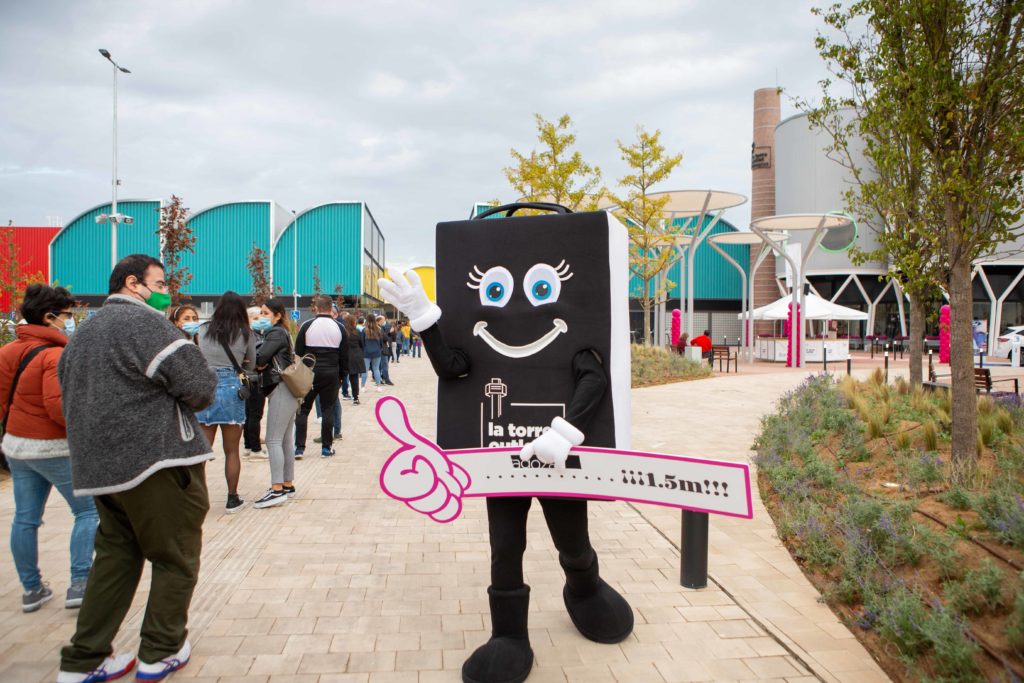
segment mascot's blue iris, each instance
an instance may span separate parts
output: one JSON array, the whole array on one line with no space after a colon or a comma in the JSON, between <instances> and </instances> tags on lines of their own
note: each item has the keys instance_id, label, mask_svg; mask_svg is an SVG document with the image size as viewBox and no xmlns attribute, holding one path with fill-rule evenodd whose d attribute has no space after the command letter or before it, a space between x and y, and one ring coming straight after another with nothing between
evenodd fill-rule
<instances>
[{"instance_id":1,"label":"mascot's blue iris","mask_svg":"<svg viewBox=\"0 0 1024 683\"><path fill-rule=\"evenodd\" d=\"M505 289L503 285L499 283L491 283L486 290L486 295L489 300L496 302L501 300L505 293Z\"/></svg>"},{"instance_id":2,"label":"mascot's blue iris","mask_svg":"<svg viewBox=\"0 0 1024 683\"><path fill-rule=\"evenodd\" d=\"M537 282L533 285L532 292L535 298L539 301L543 301L549 298L552 292L552 286L546 281L542 280Z\"/></svg>"}]
</instances>

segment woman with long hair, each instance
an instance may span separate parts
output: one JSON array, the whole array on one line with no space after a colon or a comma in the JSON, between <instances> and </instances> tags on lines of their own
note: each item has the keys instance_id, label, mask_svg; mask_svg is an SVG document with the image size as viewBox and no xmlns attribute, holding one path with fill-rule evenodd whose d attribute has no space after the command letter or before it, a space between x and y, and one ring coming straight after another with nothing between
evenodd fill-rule
<instances>
[{"instance_id":1,"label":"woman with long hair","mask_svg":"<svg viewBox=\"0 0 1024 683\"><path fill-rule=\"evenodd\" d=\"M363 331L365 337L364 356L366 369L372 372L378 393L382 391L381 360L383 353L383 343L384 333L373 314L365 317L365 327Z\"/></svg>"},{"instance_id":2,"label":"woman with long hair","mask_svg":"<svg viewBox=\"0 0 1024 683\"><path fill-rule=\"evenodd\" d=\"M362 331L358 330L356 324L356 318L352 315L346 314L343 320L346 331L346 338L348 345L348 351L349 369L351 374L347 375L347 382L352 394L353 405L359 405L359 392L360 388L359 375L359 369L365 368L364 352L365 342L365 337Z\"/></svg>"},{"instance_id":3,"label":"woman with long hair","mask_svg":"<svg viewBox=\"0 0 1024 683\"><path fill-rule=\"evenodd\" d=\"M298 400L282 382L280 372L293 362L294 354L292 340L287 328L287 313L284 303L275 298L267 301L260 310L261 327L271 326L263 334L263 341L256 355L256 366L260 373L260 383L263 395L267 396L265 444L269 458L271 481L270 489L252 504L254 508L263 508L283 504L295 493L294 480L294 432L295 418L299 405Z\"/></svg>"},{"instance_id":4,"label":"woman with long hair","mask_svg":"<svg viewBox=\"0 0 1024 683\"><path fill-rule=\"evenodd\" d=\"M222 442L225 455L225 475L228 491L225 511L231 513L238 511L244 504L237 491L240 470L239 445L245 418L245 400L238 395L242 385L237 366L244 372L252 371L255 366L255 336L252 332L244 301L236 292L228 291L220 299L210 320L201 326L198 335L198 343L210 368L219 376L214 404L196 414L209 444L214 445L218 426L221 428Z\"/></svg>"}]
</instances>

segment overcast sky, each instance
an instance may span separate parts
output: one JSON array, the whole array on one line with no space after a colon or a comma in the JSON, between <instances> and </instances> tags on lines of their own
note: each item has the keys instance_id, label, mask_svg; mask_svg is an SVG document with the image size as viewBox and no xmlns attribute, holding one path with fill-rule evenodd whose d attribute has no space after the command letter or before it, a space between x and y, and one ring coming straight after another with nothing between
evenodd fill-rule
<instances>
[{"instance_id":1,"label":"overcast sky","mask_svg":"<svg viewBox=\"0 0 1024 683\"><path fill-rule=\"evenodd\" d=\"M386 237L388 266L433 264L433 229L437 221L466 218L474 201L516 199L502 174L512 147L525 152L536 146L534 112L552 120L567 112L574 120L578 148L610 184L625 173L615 140L632 140L637 124L662 131L668 151L684 153L684 162L662 189L711 188L749 194L753 90L760 87L783 86L783 117L795 112L786 96L814 97L823 69L812 45L818 21L808 1L587 0L528 2L292 0L288 2L211 0L48 1L0 3L0 222L44 226L50 216L67 222L80 212L109 198L111 165L111 67L96 51L104 47L133 72L119 81L121 198L183 197L193 211L228 200L273 199L290 211L333 200L366 200ZM726 213L726 219L743 228L749 221L748 205Z\"/></svg>"}]
</instances>

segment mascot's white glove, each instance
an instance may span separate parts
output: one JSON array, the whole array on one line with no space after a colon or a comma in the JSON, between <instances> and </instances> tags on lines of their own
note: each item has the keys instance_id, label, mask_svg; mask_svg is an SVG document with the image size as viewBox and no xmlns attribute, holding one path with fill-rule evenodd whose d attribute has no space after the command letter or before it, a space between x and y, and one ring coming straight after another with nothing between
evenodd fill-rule
<instances>
[{"instance_id":1,"label":"mascot's white glove","mask_svg":"<svg viewBox=\"0 0 1024 683\"><path fill-rule=\"evenodd\" d=\"M441 316L441 309L429 301L418 274L413 270L409 270L404 273L404 277L400 274L394 277L394 281L383 278L379 279L378 283L385 298L409 318L410 326L415 332L420 332L428 328L437 322Z\"/></svg>"},{"instance_id":2,"label":"mascot's white glove","mask_svg":"<svg viewBox=\"0 0 1024 683\"><path fill-rule=\"evenodd\" d=\"M522 448L520 454L520 460L525 461L535 455L543 464L554 464L557 470L564 470L567 458L572 447L581 445L584 440L584 434L567 421L560 417L556 417L552 420L551 428L533 441Z\"/></svg>"}]
</instances>

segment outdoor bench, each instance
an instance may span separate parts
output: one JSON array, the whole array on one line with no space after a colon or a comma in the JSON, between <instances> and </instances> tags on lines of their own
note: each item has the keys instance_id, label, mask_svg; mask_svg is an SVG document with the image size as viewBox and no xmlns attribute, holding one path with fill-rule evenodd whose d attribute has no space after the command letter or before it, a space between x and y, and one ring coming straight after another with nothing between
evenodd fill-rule
<instances>
[{"instance_id":1,"label":"outdoor bench","mask_svg":"<svg viewBox=\"0 0 1024 683\"><path fill-rule=\"evenodd\" d=\"M719 364L719 371L722 371L723 361L725 368L725 372L728 373L730 364L734 364L736 373L738 373L738 353L733 349L736 347L722 346L712 346L711 352L712 356L712 368L716 359Z\"/></svg>"},{"instance_id":2,"label":"outdoor bench","mask_svg":"<svg viewBox=\"0 0 1024 683\"><path fill-rule=\"evenodd\" d=\"M977 393L992 393L994 383L1003 382L1013 382L1014 390L1014 394L1019 394L1019 378L1000 378L992 379L991 370L987 368L974 368L974 386ZM931 388L943 388L948 389L950 385L938 382L938 378L947 378L951 375L937 375L933 368L929 372L929 380L923 383L924 386Z\"/></svg>"}]
</instances>

